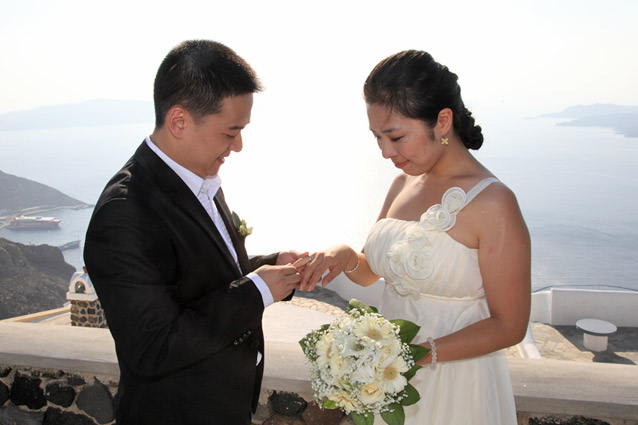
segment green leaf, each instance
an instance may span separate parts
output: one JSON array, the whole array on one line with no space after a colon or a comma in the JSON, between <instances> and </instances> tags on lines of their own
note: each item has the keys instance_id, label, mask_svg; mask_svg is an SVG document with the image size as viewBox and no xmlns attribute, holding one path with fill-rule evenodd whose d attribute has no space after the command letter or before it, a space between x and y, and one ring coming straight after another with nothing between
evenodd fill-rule
<instances>
[{"instance_id":1,"label":"green leaf","mask_svg":"<svg viewBox=\"0 0 638 425\"><path fill-rule=\"evenodd\" d=\"M232 216L233 226L237 229L238 229L241 223L241 220L234 210L231 214Z\"/></svg>"},{"instance_id":2,"label":"green leaf","mask_svg":"<svg viewBox=\"0 0 638 425\"><path fill-rule=\"evenodd\" d=\"M364 414L359 414L355 412L351 412L351 416L356 425L374 425L374 415L372 414L362 415Z\"/></svg>"},{"instance_id":3,"label":"green leaf","mask_svg":"<svg viewBox=\"0 0 638 425\"><path fill-rule=\"evenodd\" d=\"M420 400L420 395L416 389L412 385L408 384L405 388L403 392L406 396L406 397L401 400L401 405L406 406L408 406L414 404Z\"/></svg>"},{"instance_id":4,"label":"green leaf","mask_svg":"<svg viewBox=\"0 0 638 425\"><path fill-rule=\"evenodd\" d=\"M424 366L418 365L414 365L411 369L404 373L403 376L409 381L415 375L417 371L423 367Z\"/></svg>"},{"instance_id":5,"label":"green leaf","mask_svg":"<svg viewBox=\"0 0 638 425\"><path fill-rule=\"evenodd\" d=\"M400 338L403 343L410 343L415 337L419 331L420 327L412 322L405 320L399 319L395 319L390 322L400 327Z\"/></svg>"},{"instance_id":6,"label":"green leaf","mask_svg":"<svg viewBox=\"0 0 638 425\"><path fill-rule=\"evenodd\" d=\"M431 350L431 349L418 345L412 344L411 343L409 347L410 349L410 353L416 362L418 361L427 355Z\"/></svg>"},{"instance_id":7,"label":"green leaf","mask_svg":"<svg viewBox=\"0 0 638 425\"><path fill-rule=\"evenodd\" d=\"M337 409L337 403L329 399L325 399L323 403L322 407L326 409Z\"/></svg>"},{"instance_id":8,"label":"green leaf","mask_svg":"<svg viewBox=\"0 0 638 425\"><path fill-rule=\"evenodd\" d=\"M378 313L378 311L375 307L371 307L359 300L355 299L351 299L349 303L348 309L348 313L349 312L354 309L359 310L362 314L371 313Z\"/></svg>"},{"instance_id":9,"label":"green leaf","mask_svg":"<svg viewBox=\"0 0 638 425\"><path fill-rule=\"evenodd\" d=\"M389 425L404 425L405 419L405 414L403 408L400 404L395 403L388 406L393 412L382 412L381 415L382 419Z\"/></svg>"}]
</instances>

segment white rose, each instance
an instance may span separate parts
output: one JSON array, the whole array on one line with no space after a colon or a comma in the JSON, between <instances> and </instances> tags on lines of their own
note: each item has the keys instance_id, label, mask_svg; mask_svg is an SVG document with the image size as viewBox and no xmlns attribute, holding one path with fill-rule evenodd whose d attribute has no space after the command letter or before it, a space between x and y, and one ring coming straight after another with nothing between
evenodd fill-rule
<instances>
[{"instance_id":1,"label":"white rose","mask_svg":"<svg viewBox=\"0 0 638 425\"><path fill-rule=\"evenodd\" d=\"M442 205L444 209L448 212L453 215L457 214L462 208L465 204L466 200L466 194L461 188L457 187L452 187L447 190L444 194L442 200Z\"/></svg>"},{"instance_id":2,"label":"white rose","mask_svg":"<svg viewBox=\"0 0 638 425\"><path fill-rule=\"evenodd\" d=\"M427 238L427 233L425 229L419 224L409 226L407 230L406 228L405 234L407 238L407 242L410 248L423 248L429 245Z\"/></svg>"},{"instance_id":3,"label":"white rose","mask_svg":"<svg viewBox=\"0 0 638 425\"><path fill-rule=\"evenodd\" d=\"M425 279L433 272L433 265L430 253L422 249L414 249L407 252L404 264L405 271L412 279Z\"/></svg>"},{"instance_id":4,"label":"white rose","mask_svg":"<svg viewBox=\"0 0 638 425\"><path fill-rule=\"evenodd\" d=\"M433 265L431 261L431 246L425 237L426 231L419 225L415 225L406 232L407 239L395 243L389 250L388 255L391 270L399 277L397 284L404 286L407 284L414 287L414 283L405 281L406 277L417 280L425 279L432 273Z\"/></svg>"},{"instance_id":5,"label":"white rose","mask_svg":"<svg viewBox=\"0 0 638 425\"><path fill-rule=\"evenodd\" d=\"M359 398L364 404L369 405L377 403L385 399L385 395L382 389L377 382L373 382L363 386L360 390Z\"/></svg>"},{"instance_id":6,"label":"white rose","mask_svg":"<svg viewBox=\"0 0 638 425\"><path fill-rule=\"evenodd\" d=\"M405 265L404 261L407 254L409 248L409 244L405 241L399 241L391 246L387 256L389 260L391 270L398 276L403 276L406 274Z\"/></svg>"},{"instance_id":7,"label":"white rose","mask_svg":"<svg viewBox=\"0 0 638 425\"><path fill-rule=\"evenodd\" d=\"M446 231L452 228L456 221L456 215L450 214L442 205L438 204L429 208L421 217L421 222L426 226L433 229L441 231Z\"/></svg>"},{"instance_id":8,"label":"white rose","mask_svg":"<svg viewBox=\"0 0 638 425\"><path fill-rule=\"evenodd\" d=\"M341 379L345 374L348 371L349 365L345 360L345 359L340 356L335 355L330 358L328 363L329 367L328 370L324 369L327 374L328 375L322 374L324 376L329 376L333 379L324 379L328 382L336 382L336 380Z\"/></svg>"},{"instance_id":9,"label":"white rose","mask_svg":"<svg viewBox=\"0 0 638 425\"><path fill-rule=\"evenodd\" d=\"M345 410L346 413L350 413L351 411L355 410L355 406L356 402L352 396L346 391L342 391L328 395L328 398L336 403L338 407L340 407Z\"/></svg>"}]
</instances>

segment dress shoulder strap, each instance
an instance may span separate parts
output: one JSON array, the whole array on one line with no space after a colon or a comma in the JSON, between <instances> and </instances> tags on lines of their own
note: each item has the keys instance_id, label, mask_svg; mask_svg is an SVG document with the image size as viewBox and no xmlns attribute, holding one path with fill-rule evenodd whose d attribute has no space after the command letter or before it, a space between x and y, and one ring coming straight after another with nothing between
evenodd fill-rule
<instances>
[{"instance_id":1,"label":"dress shoulder strap","mask_svg":"<svg viewBox=\"0 0 638 425\"><path fill-rule=\"evenodd\" d=\"M488 186L492 183L498 181L498 179L494 177L490 177L484 179L479 182L471 189L467 192L466 197L465 205L469 204L476 196Z\"/></svg>"}]
</instances>

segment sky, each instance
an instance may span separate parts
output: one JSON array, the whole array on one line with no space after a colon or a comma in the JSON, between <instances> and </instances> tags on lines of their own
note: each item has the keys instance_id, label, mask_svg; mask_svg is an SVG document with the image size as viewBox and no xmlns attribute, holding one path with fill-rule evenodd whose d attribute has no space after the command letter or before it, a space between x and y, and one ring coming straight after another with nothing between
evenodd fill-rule
<instances>
[{"instance_id":1,"label":"sky","mask_svg":"<svg viewBox=\"0 0 638 425\"><path fill-rule=\"evenodd\" d=\"M573 150L573 127L549 140L542 122L523 119L581 104L609 103L638 106L638 25L638 0L382 0L326 0L311 2L300 0L234 0L216 1L112 0L104 2L81 0L0 0L0 114L96 99L152 101L153 80L159 65L170 49L186 39L212 39L230 46L256 70L267 90L256 95L250 125L244 130L244 152L230 157L221 172L227 200L256 231L248 241L249 252L261 253L283 248L312 249L343 241L360 248L397 170L381 156L370 133L362 96L363 82L374 66L387 56L406 49L423 49L458 75L465 103L483 128L487 143L476 156L516 192L524 208L545 208L541 195L547 185L556 182L582 187L562 161L565 157L577 165L578 159L560 152ZM90 129L73 129L76 139L59 144L78 146L63 152L54 143L67 132L43 132L52 144L39 143L41 153L12 161L0 161L4 172L47 183L86 202L93 202L106 181L152 129L152 122L140 124L128 138ZM596 139L592 143L611 166L636 157L633 149L627 154L609 153ZM567 197L559 185L555 196L566 202L591 189L570 187ZM18 148L24 134L8 132L6 143ZM254 190L254 176L267 180L269 190ZM88 181L97 182L90 197L78 192ZM583 138L604 138L598 129L579 132ZM546 166L530 180L531 160ZM580 168L600 173L600 165L594 160ZM595 214L584 208L570 208L572 214ZM74 164L63 170L49 171L63 162ZM630 188L619 193L635 191L635 180L625 179ZM328 221L332 227L307 225ZM552 206L543 211L552 221ZM566 221L584 223L567 214ZM77 175L91 175L92 179L78 179Z\"/></svg>"},{"instance_id":2,"label":"sky","mask_svg":"<svg viewBox=\"0 0 638 425\"><path fill-rule=\"evenodd\" d=\"M0 113L96 99L152 100L152 82L159 63L170 49L183 40L197 38L214 39L230 46L254 67L267 89L262 95L264 105L280 109L284 121L310 117L319 125L332 117L335 105L361 108L361 90L364 79L375 64L388 55L406 49L426 50L458 75L466 104L471 108L484 108L497 112L519 111L528 115L557 111L573 105L599 103L638 104L638 57L635 53L638 40L638 0L455 1L375 1L326 0L319 2L275 0L269 1L150 1L0 0Z\"/></svg>"}]
</instances>

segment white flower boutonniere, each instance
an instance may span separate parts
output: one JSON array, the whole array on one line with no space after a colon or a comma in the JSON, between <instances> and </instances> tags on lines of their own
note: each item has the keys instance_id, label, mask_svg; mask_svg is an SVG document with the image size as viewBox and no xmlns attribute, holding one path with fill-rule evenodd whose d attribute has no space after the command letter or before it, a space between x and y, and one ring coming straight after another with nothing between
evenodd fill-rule
<instances>
[{"instance_id":1,"label":"white flower boutonniere","mask_svg":"<svg viewBox=\"0 0 638 425\"><path fill-rule=\"evenodd\" d=\"M240 218L233 210L232 215L233 224L239 233L243 240L244 239L249 235L252 234L253 227L247 227L246 221Z\"/></svg>"}]
</instances>

